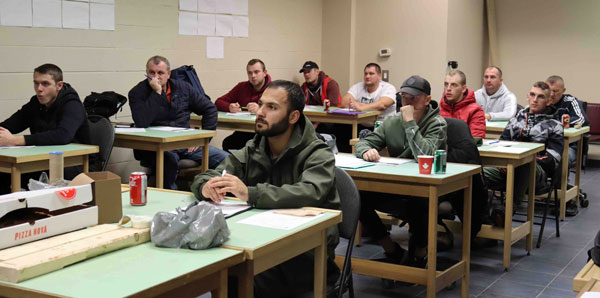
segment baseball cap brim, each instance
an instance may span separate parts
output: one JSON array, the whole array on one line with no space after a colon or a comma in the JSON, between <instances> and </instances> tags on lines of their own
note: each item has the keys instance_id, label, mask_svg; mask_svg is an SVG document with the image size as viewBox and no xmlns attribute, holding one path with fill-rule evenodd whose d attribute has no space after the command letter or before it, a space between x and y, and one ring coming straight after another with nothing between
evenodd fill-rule
<instances>
[{"instance_id":1,"label":"baseball cap brim","mask_svg":"<svg viewBox=\"0 0 600 298\"><path fill-rule=\"evenodd\" d=\"M421 94L422 93L426 93L423 91L412 87L404 86L406 87L401 87L399 91L401 93L406 93L410 94L414 96L417 96Z\"/></svg>"}]
</instances>

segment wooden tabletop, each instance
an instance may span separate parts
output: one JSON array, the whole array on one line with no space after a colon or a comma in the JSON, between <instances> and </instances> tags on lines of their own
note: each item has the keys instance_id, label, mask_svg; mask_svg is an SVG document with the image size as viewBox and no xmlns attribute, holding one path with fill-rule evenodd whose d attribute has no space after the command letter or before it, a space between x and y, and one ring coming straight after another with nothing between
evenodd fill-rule
<instances>
[{"instance_id":1,"label":"wooden tabletop","mask_svg":"<svg viewBox=\"0 0 600 298\"><path fill-rule=\"evenodd\" d=\"M66 145L40 146L21 148L0 149L0 161L16 163L20 163L43 160L49 160L49 152L63 152L63 156L66 157L84 155L97 153L99 151L98 146L93 145L75 144L68 144Z\"/></svg>"}]
</instances>

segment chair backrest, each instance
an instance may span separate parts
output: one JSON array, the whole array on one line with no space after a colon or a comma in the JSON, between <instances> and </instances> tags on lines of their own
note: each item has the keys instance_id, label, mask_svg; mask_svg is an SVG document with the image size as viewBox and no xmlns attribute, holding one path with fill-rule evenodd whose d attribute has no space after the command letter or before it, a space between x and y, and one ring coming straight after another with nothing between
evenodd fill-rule
<instances>
[{"instance_id":1,"label":"chair backrest","mask_svg":"<svg viewBox=\"0 0 600 298\"><path fill-rule=\"evenodd\" d=\"M397 92L395 97L396 99L396 110L397 114L399 112L401 107L402 107L402 99L401 92Z\"/></svg>"},{"instance_id":2,"label":"chair backrest","mask_svg":"<svg viewBox=\"0 0 600 298\"><path fill-rule=\"evenodd\" d=\"M525 108L521 105L519 104L518 104L517 105L517 109L516 111L517 113L521 110Z\"/></svg>"},{"instance_id":3,"label":"chair backrest","mask_svg":"<svg viewBox=\"0 0 600 298\"><path fill-rule=\"evenodd\" d=\"M600 104L596 103L587 103L586 114L587 114L590 125L590 134L595 135L600 135Z\"/></svg>"},{"instance_id":4,"label":"chair backrest","mask_svg":"<svg viewBox=\"0 0 600 298\"><path fill-rule=\"evenodd\" d=\"M474 164L481 164L481 161L478 150L469 128L466 122L460 119L452 118L444 118L447 123L447 161L452 162Z\"/></svg>"},{"instance_id":5,"label":"chair backrest","mask_svg":"<svg viewBox=\"0 0 600 298\"><path fill-rule=\"evenodd\" d=\"M105 170L112 151L114 140L114 129L109 120L103 116L97 115L88 115L88 122L90 130L90 141L91 145L97 145L99 148L99 153L92 157L90 168L91 171L103 171Z\"/></svg>"},{"instance_id":6,"label":"chair backrest","mask_svg":"<svg viewBox=\"0 0 600 298\"><path fill-rule=\"evenodd\" d=\"M349 240L354 235L360 214L360 197L359 192L350 175L343 170L336 167L335 170L336 182L336 186L340 199L342 214L342 222L338 226L340 236Z\"/></svg>"}]
</instances>

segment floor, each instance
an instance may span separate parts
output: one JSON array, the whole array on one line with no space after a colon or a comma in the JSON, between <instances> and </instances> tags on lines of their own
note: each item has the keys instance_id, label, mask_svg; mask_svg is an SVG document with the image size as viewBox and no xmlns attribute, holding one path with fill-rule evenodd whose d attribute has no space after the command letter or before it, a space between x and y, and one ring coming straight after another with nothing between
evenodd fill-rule
<instances>
[{"instance_id":1,"label":"floor","mask_svg":"<svg viewBox=\"0 0 600 298\"><path fill-rule=\"evenodd\" d=\"M507 272L503 271L502 258L502 241L495 247L472 251L471 262L470 297L477 297L575 297L576 293L572 291L572 279L587 262L587 250L592 247L594 238L600 227L600 203L598 205L600 189L600 168L587 168L582 177L582 189L587 193L590 204L588 208L580 208L578 216L568 217L560 225L560 238L556 237L553 219L547 222L541 247L533 250L530 256L526 255L524 239L513 245L511 266ZM416 286L399 283L393 284L391 288L384 288L380 278L354 274L355 297L426 297L425 286ZM381 247L371 244L365 244L355 248L353 256L363 258L380 258L384 256ZM460 252L460 237L455 236L454 249L448 252L438 253L438 259L458 259ZM407 233L405 229L393 228L392 237L402 245L406 245ZM445 289L438 293L437 297L460 297L460 280L454 289ZM338 245L337 254L345 253L346 241ZM539 225L534 225L535 241L539 231Z\"/></svg>"}]
</instances>

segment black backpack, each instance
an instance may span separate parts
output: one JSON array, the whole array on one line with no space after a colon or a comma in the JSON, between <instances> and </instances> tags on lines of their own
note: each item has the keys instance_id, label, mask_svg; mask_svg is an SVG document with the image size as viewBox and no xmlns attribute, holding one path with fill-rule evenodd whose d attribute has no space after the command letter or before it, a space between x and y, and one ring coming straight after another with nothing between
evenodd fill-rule
<instances>
[{"instance_id":1,"label":"black backpack","mask_svg":"<svg viewBox=\"0 0 600 298\"><path fill-rule=\"evenodd\" d=\"M106 92L99 93L93 92L85 98L84 103L84 107L88 115L99 115L104 117L108 119L111 115L112 116L117 113L127 101L127 98L124 96L112 91L104 91Z\"/></svg>"},{"instance_id":2,"label":"black backpack","mask_svg":"<svg viewBox=\"0 0 600 298\"><path fill-rule=\"evenodd\" d=\"M205 92L201 84L193 65L184 65L180 67L172 70L171 71L170 78L176 80L181 80L187 82L202 95L207 97L210 101L210 98Z\"/></svg>"}]
</instances>

